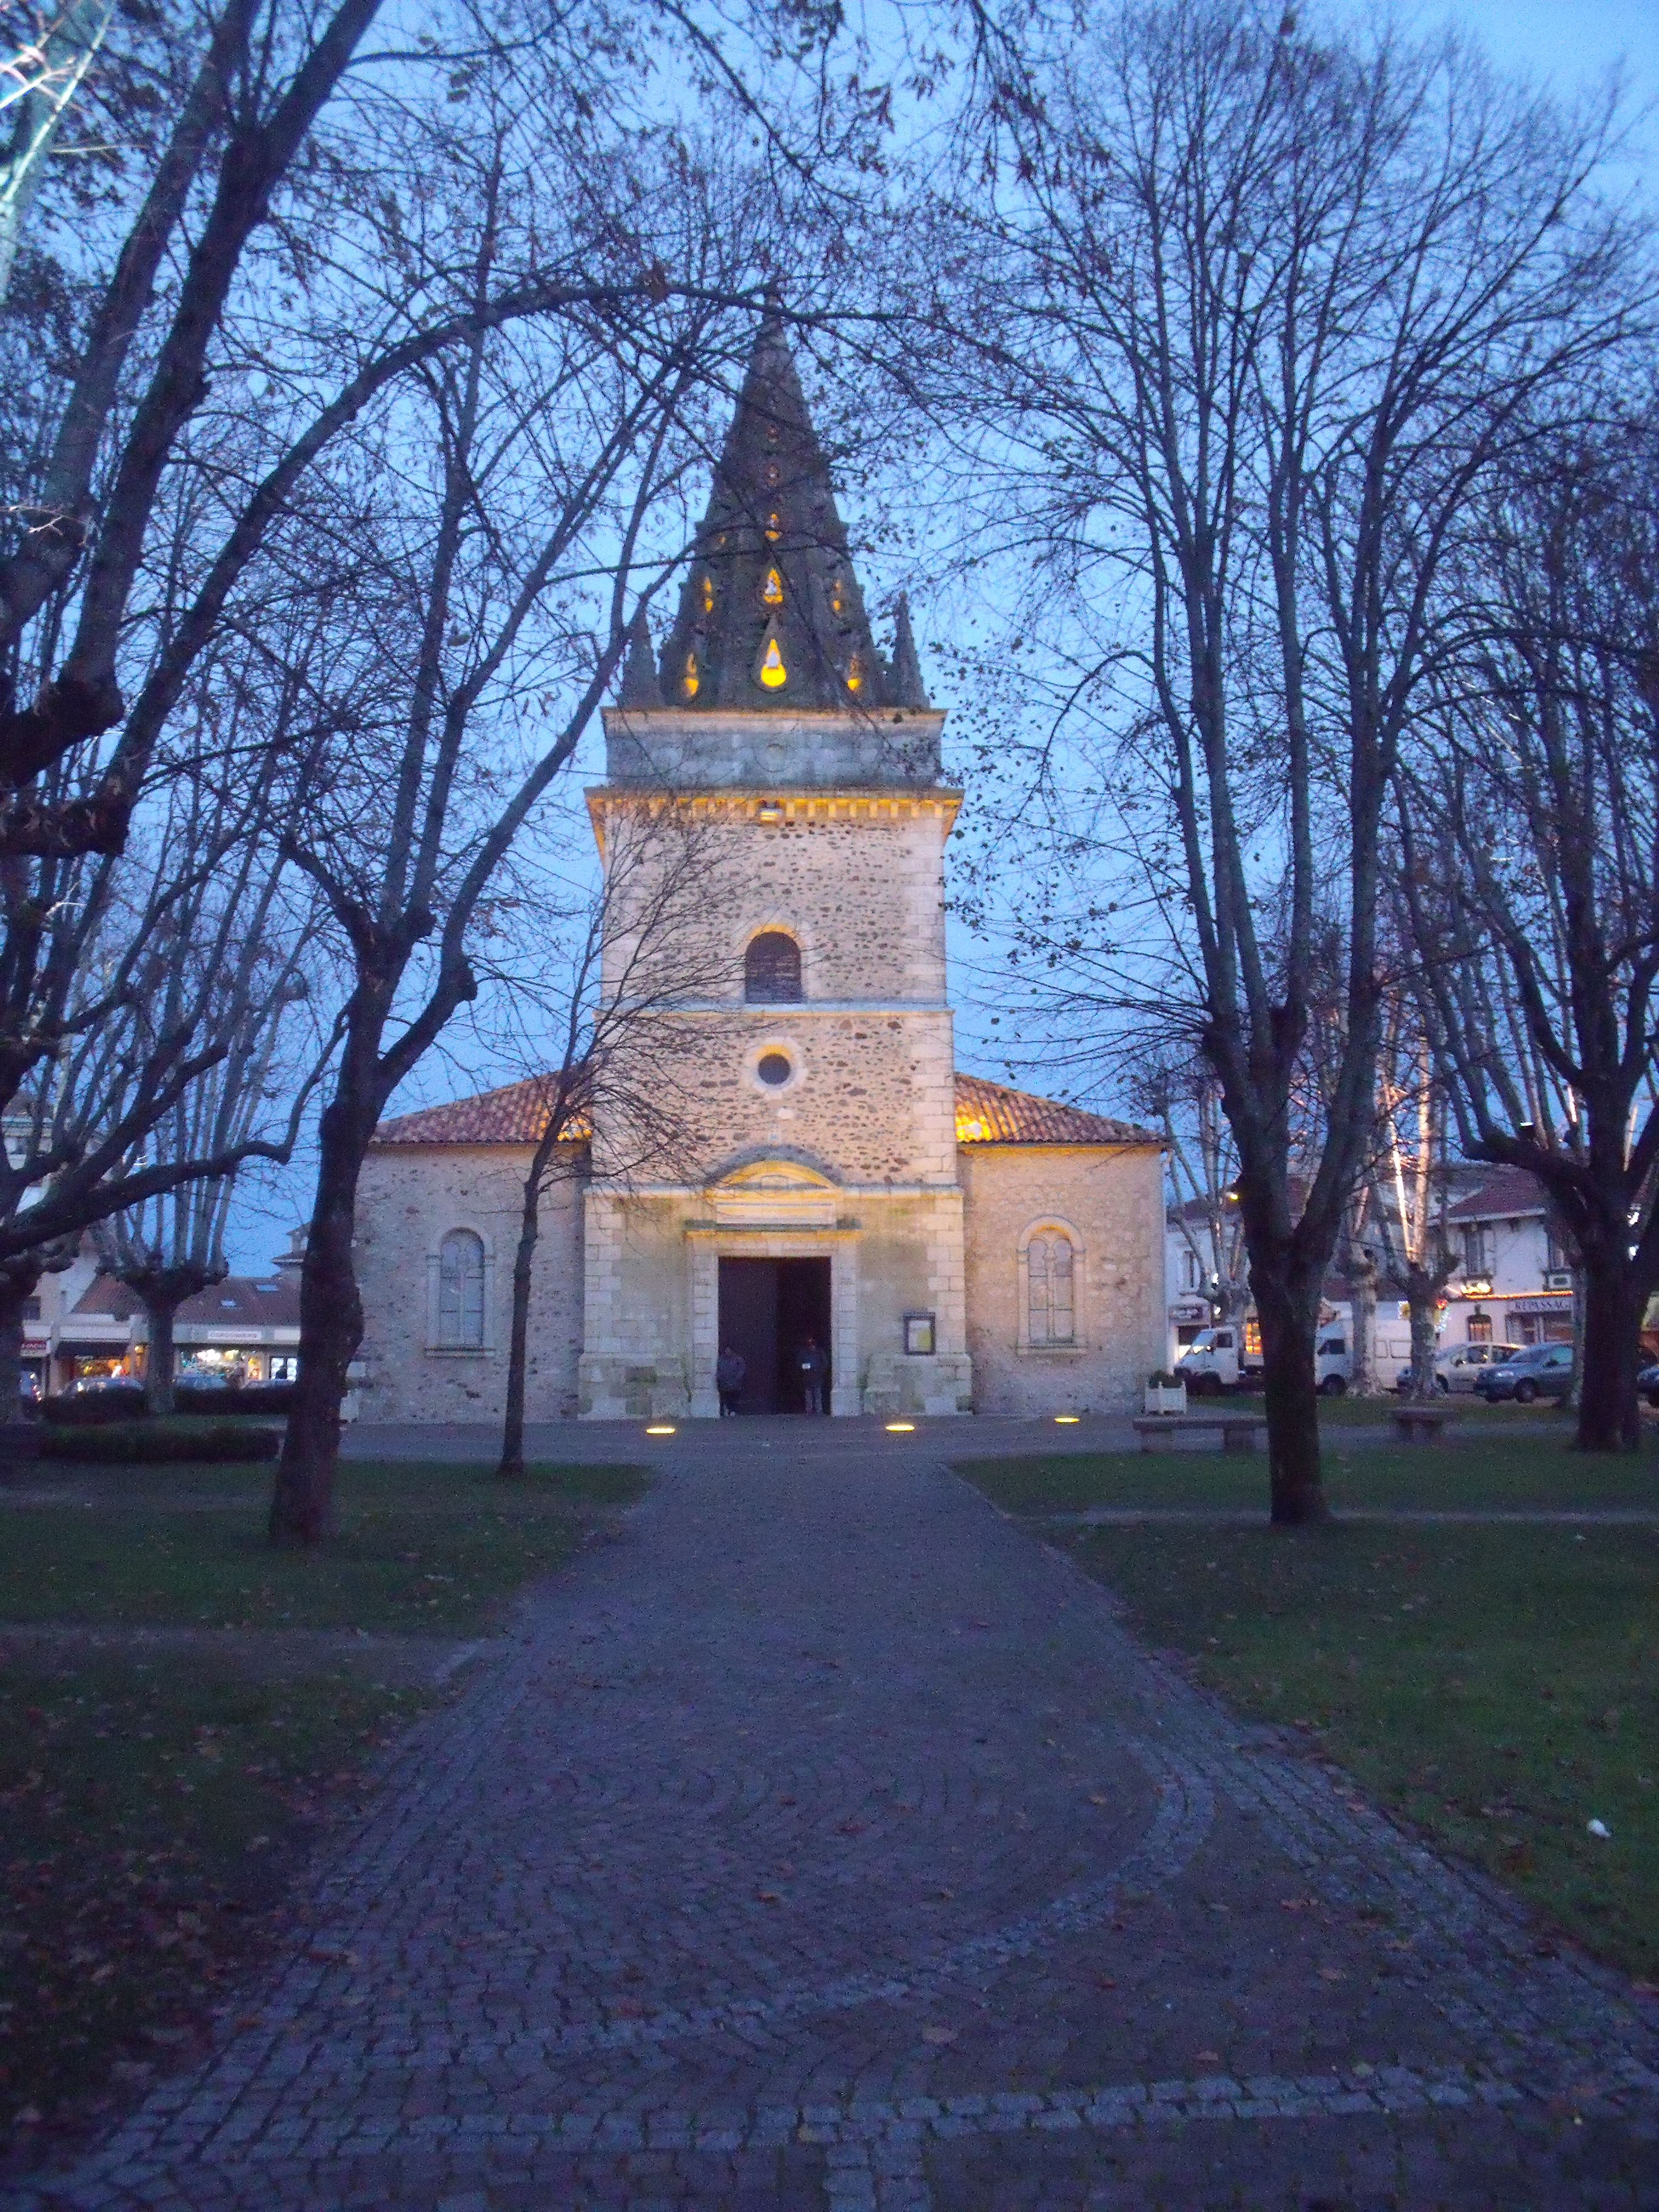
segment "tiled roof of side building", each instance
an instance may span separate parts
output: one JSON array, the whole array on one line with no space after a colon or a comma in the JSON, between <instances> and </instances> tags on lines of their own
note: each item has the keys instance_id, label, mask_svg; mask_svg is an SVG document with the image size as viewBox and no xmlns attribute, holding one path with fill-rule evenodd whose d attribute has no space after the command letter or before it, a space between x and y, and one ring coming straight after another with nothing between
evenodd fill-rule
<instances>
[{"instance_id":1,"label":"tiled roof of side building","mask_svg":"<svg viewBox=\"0 0 1659 2212\"><path fill-rule=\"evenodd\" d=\"M423 1109L383 1122L377 1128L374 1141L378 1145L534 1145L546 1127L552 1076L529 1077L517 1083L445 1105ZM589 1132L584 1118L573 1125L571 1141L586 1140Z\"/></svg>"},{"instance_id":2,"label":"tiled roof of side building","mask_svg":"<svg viewBox=\"0 0 1659 2212\"><path fill-rule=\"evenodd\" d=\"M1538 1215L1546 1212L1545 1194L1538 1180L1525 1170L1508 1167L1498 1169L1475 1189L1448 1209L1448 1218L1455 1220L1480 1220Z\"/></svg>"},{"instance_id":3,"label":"tiled roof of side building","mask_svg":"<svg viewBox=\"0 0 1659 2212\"><path fill-rule=\"evenodd\" d=\"M1159 1134L1136 1125L1090 1112L958 1072L955 1079L956 1132L957 1143L1162 1146Z\"/></svg>"},{"instance_id":4,"label":"tiled roof of side building","mask_svg":"<svg viewBox=\"0 0 1659 2212\"><path fill-rule=\"evenodd\" d=\"M1158 1146L1162 1139L1152 1131L959 1073L955 1079L956 1130L958 1143ZM546 1123L548 1078L534 1078L449 1104L421 1110L380 1124L374 1140L379 1145L439 1146L524 1145L536 1142Z\"/></svg>"},{"instance_id":5,"label":"tiled roof of side building","mask_svg":"<svg viewBox=\"0 0 1659 2212\"><path fill-rule=\"evenodd\" d=\"M296 1325L300 1320L298 1278L295 1272L272 1270L270 1277L229 1276L181 1303L174 1320L184 1324L277 1327ZM71 1310L74 1315L125 1322L143 1311L142 1302L130 1287L102 1273L94 1278Z\"/></svg>"}]
</instances>

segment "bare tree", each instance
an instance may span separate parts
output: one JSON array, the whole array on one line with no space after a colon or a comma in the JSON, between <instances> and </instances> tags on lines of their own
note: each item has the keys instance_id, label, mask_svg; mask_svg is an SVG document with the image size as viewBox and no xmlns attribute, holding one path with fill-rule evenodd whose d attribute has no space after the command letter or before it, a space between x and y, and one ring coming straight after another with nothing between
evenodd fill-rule
<instances>
[{"instance_id":1,"label":"bare tree","mask_svg":"<svg viewBox=\"0 0 1659 2212\"><path fill-rule=\"evenodd\" d=\"M113 0L69 0L48 11L30 10L33 21L17 26L17 41L8 54L9 27L0 21L0 130L10 141L0 164L0 305L5 300L24 221L63 118L102 43L113 10Z\"/></svg>"},{"instance_id":2,"label":"bare tree","mask_svg":"<svg viewBox=\"0 0 1659 2212\"><path fill-rule=\"evenodd\" d=\"M316 915L284 911L282 864L243 870L224 895L240 907L235 933L215 931L218 992L213 1018L228 1047L176 1100L155 1127L144 1151L158 1164L210 1160L243 1163L246 1146L264 1129L273 1097L307 1099L321 1073L310 1004ZM149 1413L166 1415L174 1409L174 1321L180 1304L226 1276L225 1230L237 1174L232 1171L193 1178L94 1224L91 1239L105 1272L137 1293L147 1320L145 1395ZM167 940L173 972L150 983L174 1012L196 986L197 947L180 933ZM303 1042L295 1037L296 1011L303 1016Z\"/></svg>"},{"instance_id":3,"label":"bare tree","mask_svg":"<svg viewBox=\"0 0 1659 2212\"><path fill-rule=\"evenodd\" d=\"M311 1005L302 982L318 966L315 912L262 838L269 790L218 787L198 759L196 775L174 778L165 810L148 816L126 856L63 864L53 909L33 920L50 949L29 972L52 987L24 994L7 1042L20 1070L10 1087L5 1154L0 1164L0 1389L9 1367L14 1395L23 1306L45 1268L69 1263L87 1232L124 1213L109 1246L140 1267L135 1240L150 1225L156 1280L141 1287L155 1330L170 1333L172 1307L201 1283L183 1280L170 1293L159 1225L173 1212L172 1266L190 1272L186 1224L199 1214L196 1196L167 1203L180 1190L223 1191L246 1161L288 1159L332 1043L326 1010Z\"/></svg>"},{"instance_id":4,"label":"bare tree","mask_svg":"<svg viewBox=\"0 0 1659 2212\"><path fill-rule=\"evenodd\" d=\"M1242 1226L1234 1185L1237 1165L1217 1084L1206 1063L1161 1055L1137 1077L1131 1098L1139 1111L1155 1121L1164 1133L1167 1168L1179 1232L1217 1322L1241 1322L1249 1297Z\"/></svg>"},{"instance_id":5,"label":"bare tree","mask_svg":"<svg viewBox=\"0 0 1659 2212\"><path fill-rule=\"evenodd\" d=\"M567 763L620 664L638 598L630 579L648 520L688 453L678 428L702 383L725 367L733 335L722 315L663 301L629 323L616 311L572 318L538 349L477 332L427 373L422 393L434 463L431 491L365 454L364 469L411 504L377 521L382 573L363 577L353 651L383 688L373 726L355 729L349 749L322 747L304 773L306 825L287 848L326 899L355 963L342 1058L320 1123L319 1183L301 1277L301 1366L272 1502L271 1536L277 1544L316 1543L328 1528L341 1400L362 1328L351 1252L357 1183L367 1148L389 1097L477 986L469 942L475 911L532 811ZM477 199L474 274L481 295L489 279L506 183L495 165ZM396 425L398 459L409 451L412 410ZM523 732L516 763L501 741L507 728ZM678 216L692 231L707 216L695 204ZM706 261L719 229L704 229L700 246ZM659 563L642 578L647 592L665 572Z\"/></svg>"},{"instance_id":6,"label":"bare tree","mask_svg":"<svg viewBox=\"0 0 1659 2212\"><path fill-rule=\"evenodd\" d=\"M1653 1008L1659 957L1659 434L1651 410L1594 431L1567 424L1519 461L1490 501L1468 588L1479 623L1423 750L1401 780L1406 835L1401 880L1421 959L1437 1058L1468 1156L1524 1170L1537 1178L1581 1270L1583 1336L1577 1441L1586 1449L1637 1449L1639 1327L1659 1278L1659 1067Z\"/></svg>"},{"instance_id":7,"label":"bare tree","mask_svg":"<svg viewBox=\"0 0 1659 2212\"><path fill-rule=\"evenodd\" d=\"M1382 1157L1367 1178L1376 1240L1381 1248L1382 1275L1408 1308L1411 1337L1411 1395L1425 1401L1437 1395L1435 1361L1437 1316L1443 1293L1462 1261L1445 1233L1449 1189L1446 1174L1447 1104L1443 1087L1437 1079L1431 1039L1409 991L1395 988L1389 994L1379 1039L1378 1100L1383 1139Z\"/></svg>"},{"instance_id":8,"label":"bare tree","mask_svg":"<svg viewBox=\"0 0 1659 2212\"><path fill-rule=\"evenodd\" d=\"M501 968L479 962L480 971L501 995L519 1056L538 1060L531 1082L540 1128L526 1171L515 1260L501 1473L522 1476L528 1333L542 1203L558 1183L588 1176L595 1103L604 1112L604 1170L607 1183L625 1185L633 1176L679 1164L686 1154L689 1114L680 1085L689 1035L677 1012L688 1000L720 997L732 981L703 925L719 900L722 850L694 814L654 793L639 809L638 834L607 841L601 884L583 904L555 894L533 874L514 890L514 911L574 915L551 945L534 927L513 930L513 958ZM549 1042L557 1047L556 1065L547 1066Z\"/></svg>"},{"instance_id":9,"label":"bare tree","mask_svg":"<svg viewBox=\"0 0 1659 2212\"><path fill-rule=\"evenodd\" d=\"M1606 137L1496 83L1460 50L1324 36L1244 0L1126 5L1005 79L991 99L981 152L999 185L965 181L929 262L942 276L933 311L963 388L939 397L992 498L977 518L1039 568L1020 617L1070 641L1052 678L1063 775L1079 776L1057 842L1091 842L1094 869L1141 885L1139 910L1055 941L1061 960L1098 953L1116 1010L1189 1028L1213 1068L1240 1159L1237 1186L1263 1344L1273 1519L1294 1523L1324 1516L1312 1346L1325 1277L1371 1137L1380 986L1376 924L1390 783L1435 655L1435 586L1526 406L1624 333L1645 300L1619 225L1596 210L1585 187ZM1333 925L1340 950L1340 1006L1323 1133L1294 1175L1296 1106ZM1100 737L1087 769L1077 752L1091 722ZM942 378L918 362L917 384L939 392Z\"/></svg>"}]
</instances>

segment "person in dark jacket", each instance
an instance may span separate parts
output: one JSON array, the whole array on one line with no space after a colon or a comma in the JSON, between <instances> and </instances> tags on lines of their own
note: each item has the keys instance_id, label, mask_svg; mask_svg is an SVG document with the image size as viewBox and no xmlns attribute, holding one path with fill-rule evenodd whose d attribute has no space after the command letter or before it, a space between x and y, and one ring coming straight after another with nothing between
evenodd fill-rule
<instances>
[{"instance_id":1,"label":"person in dark jacket","mask_svg":"<svg viewBox=\"0 0 1659 2212\"><path fill-rule=\"evenodd\" d=\"M732 1347L726 1346L722 1348L717 1361L715 1375L721 1418L735 1417L738 1411L738 1401L746 1377L746 1360Z\"/></svg>"},{"instance_id":2,"label":"person in dark jacket","mask_svg":"<svg viewBox=\"0 0 1659 2212\"><path fill-rule=\"evenodd\" d=\"M805 1412L810 1415L820 1415L823 1413L823 1386L827 1367L826 1355L809 1334L800 1346L796 1363L803 1384Z\"/></svg>"}]
</instances>

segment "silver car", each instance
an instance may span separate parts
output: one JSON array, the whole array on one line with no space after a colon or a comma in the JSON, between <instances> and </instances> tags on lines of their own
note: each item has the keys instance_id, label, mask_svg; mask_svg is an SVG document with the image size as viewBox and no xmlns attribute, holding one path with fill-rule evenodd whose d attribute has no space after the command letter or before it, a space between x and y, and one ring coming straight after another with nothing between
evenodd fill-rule
<instances>
[{"instance_id":1,"label":"silver car","mask_svg":"<svg viewBox=\"0 0 1659 2212\"><path fill-rule=\"evenodd\" d=\"M1434 1364L1435 1379L1437 1390L1448 1395L1455 1392L1473 1393L1478 1389L1480 1376L1491 1368L1509 1359L1520 1347L1508 1344L1471 1343L1443 1348L1436 1353ZM1396 1389L1403 1395L1410 1391L1412 1382L1412 1368L1408 1365L1398 1370Z\"/></svg>"}]
</instances>

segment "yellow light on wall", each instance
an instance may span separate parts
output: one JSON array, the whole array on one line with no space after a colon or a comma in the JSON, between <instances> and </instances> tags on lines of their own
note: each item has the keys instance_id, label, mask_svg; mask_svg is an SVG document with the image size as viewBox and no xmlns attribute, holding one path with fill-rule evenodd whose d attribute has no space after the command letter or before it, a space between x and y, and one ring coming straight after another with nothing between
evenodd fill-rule
<instances>
[{"instance_id":1,"label":"yellow light on wall","mask_svg":"<svg viewBox=\"0 0 1659 2212\"><path fill-rule=\"evenodd\" d=\"M855 653L849 660L845 678L847 688L855 695L861 688L864 681L864 674L860 656Z\"/></svg>"},{"instance_id":2,"label":"yellow light on wall","mask_svg":"<svg viewBox=\"0 0 1659 2212\"><path fill-rule=\"evenodd\" d=\"M762 589L762 599L769 605L781 605L784 597L782 580L777 569L774 567L768 570Z\"/></svg>"},{"instance_id":3,"label":"yellow light on wall","mask_svg":"<svg viewBox=\"0 0 1659 2212\"><path fill-rule=\"evenodd\" d=\"M769 641L762 662L759 674L761 684L770 690L781 689L787 680L787 672L777 640L774 638Z\"/></svg>"},{"instance_id":4,"label":"yellow light on wall","mask_svg":"<svg viewBox=\"0 0 1659 2212\"><path fill-rule=\"evenodd\" d=\"M767 528L764 534L769 541L776 542L781 535L780 517L778 513L775 511L769 514Z\"/></svg>"},{"instance_id":5,"label":"yellow light on wall","mask_svg":"<svg viewBox=\"0 0 1659 2212\"><path fill-rule=\"evenodd\" d=\"M714 592L711 576L705 574L702 580L702 608L705 615L712 613L714 605Z\"/></svg>"},{"instance_id":6,"label":"yellow light on wall","mask_svg":"<svg viewBox=\"0 0 1659 2212\"><path fill-rule=\"evenodd\" d=\"M684 696L689 699L695 696L699 688L700 676L696 654L693 652L687 654L681 682L681 688Z\"/></svg>"}]
</instances>

